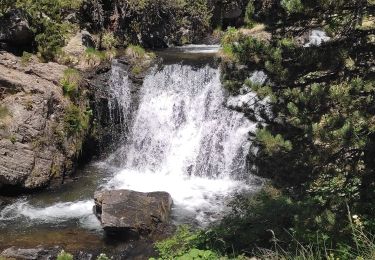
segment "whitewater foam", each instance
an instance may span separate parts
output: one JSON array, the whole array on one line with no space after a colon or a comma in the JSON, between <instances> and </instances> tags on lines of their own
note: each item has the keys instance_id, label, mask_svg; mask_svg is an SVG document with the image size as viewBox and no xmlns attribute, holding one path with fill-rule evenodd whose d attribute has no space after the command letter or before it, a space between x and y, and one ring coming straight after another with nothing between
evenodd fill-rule
<instances>
[{"instance_id":1,"label":"whitewater foam","mask_svg":"<svg viewBox=\"0 0 375 260\"><path fill-rule=\"evenodd\" d=\"M243 178L247 172L246 157L250 148L249 133L255 129L256 124L248 120L242 113L236 112L225 107L229 95L222 87L220 81L220 70L209 67L196 69L190 66L176 64L165 66L147 76L140 91L139 107L129 134L129 139L117 156L122 157L123 169L117 172L105 187L109 189L128 189L145 192L158 191L166 191L170 193L175 203L175 215L178 223L186 217L194 219L203 226L217 217L218 213L222 211L225 207L226 198L238 191L256 189L256 187L247 184ZM259 72L255 77L262 81L265 75ZM251 179L251 175L246 178Z\"/></svg>"},{"instance_id":2,"label":"whitewater foam","mask_svg":"<svg viewBox=\"0 0 375 260\"><path fill-rule=\"evenodd\" d=\"M96 218L94 220L93 210L94 202L90 200L71 202L57 203L50 206L44 207L39 207L31 205L29 201L23 200L18 201L5 207L0 213L0 221L6 221L23 218L40 223L61 223L65 222L69 220L75 219L79 220L82 225L86 228L91 229L96 229L100 227L100 225Z\"/></svg>"}]
</instances>

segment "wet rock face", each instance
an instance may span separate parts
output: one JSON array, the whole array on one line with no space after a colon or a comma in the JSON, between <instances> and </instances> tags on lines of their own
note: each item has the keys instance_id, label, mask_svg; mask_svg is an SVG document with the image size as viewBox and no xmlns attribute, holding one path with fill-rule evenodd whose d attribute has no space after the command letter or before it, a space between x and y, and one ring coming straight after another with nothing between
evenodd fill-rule
<instances>
[{"instance_id":1,"label":"wet rock face","mask_svg":"<svg viewBox=\"0 0 375 260\"><path fill-rule=\"evenodd\" d=\"M113 191L107 191L97 192L95 195L95 206L94 210L96 215L102 223L102 227L108 232L113 233L124 232L130 235L149 235L156 232L168 222L171 213L172 199L169 193L163 192L157 192L145 193L128 190L115 190Z\"/></svg>"},{"instance_id":2,"label":"wet rock face","mask_svg":"<svg viewBox=\"0 0 375 260\"><path fill-rule=\"evenodd\" d=\"M0 43L4 43L6 47L7 45L18 46L26 46L31 44L34 38L34 35L30 27L28 20L27 14L21 10L17 9L10 11L0 18Z\"/></svg>"},{"instance_id":3,"label":"wet rock face","mask_svg":"<svg viewBox=\"0 0 375 260\"><path fill-rule=\"evenodd\" d=\"M79 151L79 144L84 136L68 136L65 130L65 116L72 103L69 98L64 96L59 82L66 67L55 63L40 63L32 60L29 64L22 64L20 59L8 53L0 53L0 187L16 187L22 189L34 189L46 186L52 179L62 177L71 171Z\"/></svg>"}]
</instances>

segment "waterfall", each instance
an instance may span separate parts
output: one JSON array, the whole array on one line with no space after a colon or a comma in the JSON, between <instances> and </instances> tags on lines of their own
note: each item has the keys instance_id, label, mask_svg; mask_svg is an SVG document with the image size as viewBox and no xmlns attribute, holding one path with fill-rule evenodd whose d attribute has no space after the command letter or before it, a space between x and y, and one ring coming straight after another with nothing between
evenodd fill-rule
<instances>
[{"instance_id":1,"label":"waterfall","mask_svg":"<svg viewBox=\"0 0 375 260\"><path fill-rule=\"evenodd\" d=\"M194 219L201 223L207 223L216 218L215 214L224 206L225 197L242 189L249 189L258 187L258 185L251 186L251 182L255 178L247 174L248 170L246 162L246 157L250 148L249 133L255 129L255 123L249 121L244 115L226 107L226 103L229 95L221 85L219 69L210 67L196 68L186 65L175 64L153 69L145 79L143 84L139 91L139 104L131 122L127 140L114 156L121 162L121 170L117 172L105 187L113 189L125 188L140 191L169 191L174 199L177 214L176 218ZM116 93L130 93L131 84L124 84L120 81L112 81L111 88L114 88ZM119 95L118 103L127 106L129 99Z\"/></svg>"},{"instance_id":2,"label":"waterfall","mask_svg":"<svg viewBox=\"0 0 375 260\"><path fill-rule=\"evenodd\" d=\"M22 223L21 228L28 226L32 229L41 225L60 226L68 226L74 223L85 229L100 230L100 224L92 212L93 201L92 194L96 189L129 189L143 192L164 191L171 193L174 203L172 214L173 219L177 224L186 223L204 226L219 218L224 211L226 203L236 192L257 190L261 186L258 179L248 173L251 166L247 165L246 158L250 149L249 133L254 131L256 124L248 119L241 113L229 108L235 105L250 104L249 100L255 98L255 94L250 93L233 97L221 86L219 69L208 66L198 68L188 65L177 64L157 66L151 69L141 85L132 82L123 66L114 60L110 82L107 87L112 99L108 105L111 112L109 118L122 126L122 137L118 141L118 148L108 159L87 167L87 183L81 179L64 194L64 188L55 194L41 194L41 198L24 197L0 210L0 231L11 225ZM265 74L257 71L252 78L263 82L266 78ZM94 177L94 171L98 176L95 182L89 180Z\"/></svg>"}]
</instances>

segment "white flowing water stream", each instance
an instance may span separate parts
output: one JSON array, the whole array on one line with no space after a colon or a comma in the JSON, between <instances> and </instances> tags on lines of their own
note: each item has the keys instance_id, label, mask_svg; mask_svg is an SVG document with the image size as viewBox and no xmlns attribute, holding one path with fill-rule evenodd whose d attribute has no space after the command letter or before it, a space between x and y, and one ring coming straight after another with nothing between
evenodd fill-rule
<instances>
[{"instance_id":1,"label":"white flowing water stream","mask_svg":"<svg viewBox=\"0 0 375 260\"><path fill-rule=\"evenodd\" d=\"M92 212L93 203L92 194L97 189L128 189L145 192L158 191L168 191L174 200L173 219L176 223L188 223L203 226L219 218L221 213L225 210L225 203L236 192L257 190L260 186L259 180L248 174L249 167L245 161L250 149L249 132L254 131L256 124L248 120L243 114L230 109L226 106L234 100L220 84L220 70L208 65L195 67L178 63L154 67L147 75L142 86L135 91L136 86L129 80L128 76L115 61L113 65L111 82L108 87L114 99L109 103L110 108L118 105L123 119L124 129L128 129L119 149L107 159L92 166L99 172L103 170L104 174L98 174L97 180L89 182L82 193L90 195L84 195L68 196L69 190L46 203L25 198L19 200L0 211L0 226L18 223L25 225L60 225L73 222L83 229L100 230L100 226ZM80 194L77 188L74 194ZM185 52L191 52L190 48Z\"/></svg>"}]
</instances>

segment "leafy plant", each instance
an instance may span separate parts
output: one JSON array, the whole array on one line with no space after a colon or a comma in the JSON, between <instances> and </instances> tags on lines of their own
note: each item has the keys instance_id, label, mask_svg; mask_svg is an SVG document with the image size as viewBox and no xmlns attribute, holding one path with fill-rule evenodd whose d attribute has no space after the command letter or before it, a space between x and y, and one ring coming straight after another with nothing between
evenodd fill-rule
<instances>
[{"instance_id":1,"label":"leafy plant","mask_svg":"<svg viewBox=\"0 0 375 260\"><path fill-rule=\"evenodd\" d=\"M130 45L126 48L125 53L129 58L134 59L141 59L145 58L147 54L146 50L139 45Z\"/></svg>"},{"instance_id":2,"label":"leafy plant","mask_svg":"<svg viewBox=\"0 0 375 260\"><path fill-rule=\"evenodd\" d=\"M64 73L63 77L60 81L60 83L63 89L64 95L69 95L67 96L73 97L77 96L79 91L79 87L81 83L82 79L80 72L78 70L71 68L69 68L64 71Z\"/></svg>"},{"instance_id":3,"label":"leafy plant","mask_svg":"<svg viewBox=\"0 0 375 260\"><path fill-rule=\"evenodd\" d=\"M197 242L197 239L199 235L196 233L191 232L188 226L179 226L175 234L170 238L166 240L156 243L155 246L159 253L161 259L174 259L175 257L179 257L183 255L188 252L191 247L192 249Z\"/></svg>"},{"instance_id":4,"label":"leafy plant","mask_svg":"<svg viewBox=\"0 0 375 260\"><path fill-rule=\"evenodd\" d=\"M84 109L84 110L79 107L75 105L70 105L67 109L64 120L65 122L65 129L68 133L69 134L80 134L86 130L88 129L89 125L90 118L92 114L92 112L88 110Z\"/></svg>"},{"instance_id":5,"label":"leafy plant","mask_svg":"<svg viewBox=\"0 0 375 260\"><path fill-rule=\"evenodd\" d=\"M72 254L66 252L63 250L58 254L57 259L58 260L73 260L73 255L70 255Z\"/></svg>"},{"instance_id":6,"label":"leafy plant","mask_svg":"<svg viewBox=\"0 0 375 260\"><path fill-rule=\"evenodd\" d=\"M38 52L41 58L45 61L53 60L58 53L58 52L64 44L64 39L61 28L61 25L52 21L46 19L42 22L43 32L36 35L35 39L38 45Z\"/></svg>"},{"instance_id":7,"label":"leafy plant","mask_svg":"<svg viewBox=\"0 0 375 260\"><path fill-rule=\"evenodd\" d=\"M253 18L255 10L254 1L255 0L250 0L247 5L246 7L245 16L245 24L250 28L254 26L254 22Z\"/></svg>"},{"instance_id":8,"label":"leafy plant","mask_svg":"<svg viewBox=\"0 0 375 260\"><path fill-rule=\"evenodd\" d=\"M84 56L84 60L90 65L97 65L106 60L106 57L105 52L100 51L90 47L85 50Z\"/></svg>"},{"instance_id":9,"label":"leafy plant","mask_svg":"<svg viewBox=\"0 0 375 260\"><path fill-rule=\"evenodd\" d=\"M301 12L303 9L303 5L301 1L302 0L283 0L281 1L281 5L285 10L286 12L290 14L297 13Z\"/></svg>"},{"instance_id":10,"label":"leafy plant","mask_svg":"<svg viewBox=\"0 0 375 260\"><path fill-rule=\"evenodd\" d=\"M102 36L102 47L107 50L110 50L115 48L118 43L117 39L116 38L112 32L108 31L106 31Z\"/></svg>"},{"instance_id":11,"label":"leafy plant","mask_svg":"<svg viewBox=\"0 0 375 260\"><path fill-rule=\"evenodd\" d=\"M32 58L32 54L24 51L21 58L21 63L24 67L25 66L29 63L30 63L30 62Z\"/></svg>"},{"instance_id":12,"label":"leafy plant","mask_svg":"<svg viewBox=\"0 0 375 260\"><path fill-rule=\"evenodd\" d=\"M109 260L110 258L106 256L107 255L103 253L101 254L97 257L97 260Z\"/></svg>"}]
</instances>

